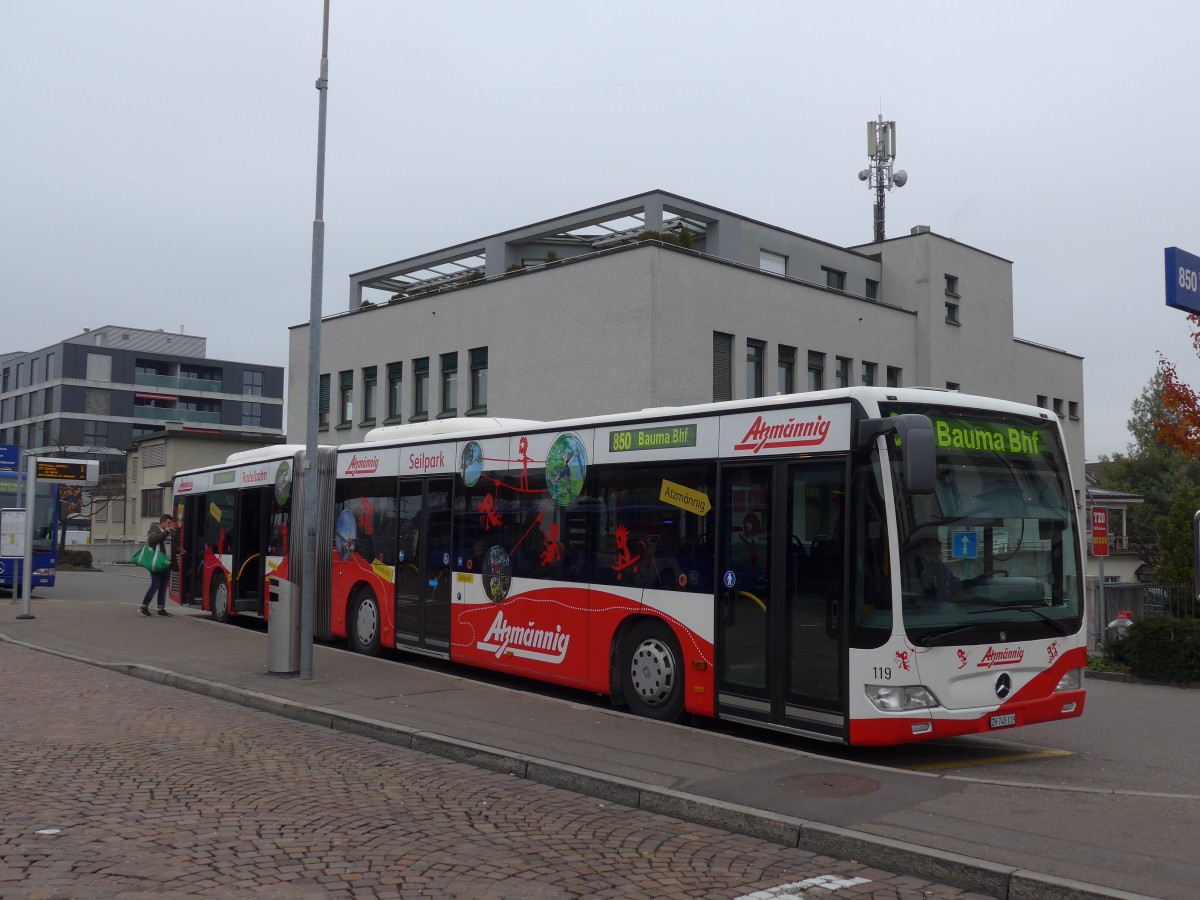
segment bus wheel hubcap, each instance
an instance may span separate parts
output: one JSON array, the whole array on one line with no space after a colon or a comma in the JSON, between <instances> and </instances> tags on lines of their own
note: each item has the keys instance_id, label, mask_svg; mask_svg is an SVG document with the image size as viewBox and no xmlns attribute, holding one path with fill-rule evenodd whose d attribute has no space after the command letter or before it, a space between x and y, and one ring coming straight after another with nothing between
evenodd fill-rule
<instances>
[{"instance_id":1,"label":"bus wheel hubcap","mask_svg":"<svg viewBox=\"0 0 1200 900\"><path fill-rule=\"evenodd\" d=\"M376 629L377 617L375 605L369 601L365 601L359 604L356 620L356 628L359 638L365 642L369 642L373 639Z\"/></svg>"},{"instance_id":2,"label":"bus wheel hubcap","mask_svg":"<svg viewBox=\"0 0 1200 900\"><path fill-rule=\"evenodd\" d=\"M649 705L656 706L665 702L670 696L674 688L675 676L675 662L668 648L660 640L646 640L638 646L633 655L631 673L632 686L640 698Z\"/></svg>"}]
</instances>

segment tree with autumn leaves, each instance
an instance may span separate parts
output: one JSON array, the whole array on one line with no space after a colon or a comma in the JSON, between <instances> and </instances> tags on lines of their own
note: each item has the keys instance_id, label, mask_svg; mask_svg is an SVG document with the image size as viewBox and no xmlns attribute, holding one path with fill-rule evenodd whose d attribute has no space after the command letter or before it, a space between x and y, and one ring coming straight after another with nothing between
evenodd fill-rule
<instances>
[{"instance_id":1,"label":"tree with autumn leaves","mask_svg":"<svg viewBox=\"0 0 1200 900\"><path fill-rule=\"evenodd\" d=\"M1160 354L1158 368L1160 379L1158 394L1163 410L1163 416L1155 423L1158 440L1182 453L1189 460L1200 458L1200 398L1194 389L1179 378L1177 367L1173 361L1168 360ZM1200 316L1192 314L1188 316L1193 348L1200 357Z\"/></svg>"},{"instance_id":2,"label":"tree with autumn leaves","mask_svg":"<svg viewBox=\"0 0 1200 900\"><path fill-rule=\"evenodd\" d=\"M1179 378L1176 364L1160 356L1158 367L1132 406L1128 424L1131 440L1126 452L1100 458L1105 463L1103 487L1140 494L1145 502L1130 509L1127 527L1132 549L1153 568L1156 580L1166 584L1194 584L1195 568L1192 534L1193 515L1200 507L1200 396ZM1200 355L1200 317L1192 316L1193 345Z\"/></svg>"}]
</instances>

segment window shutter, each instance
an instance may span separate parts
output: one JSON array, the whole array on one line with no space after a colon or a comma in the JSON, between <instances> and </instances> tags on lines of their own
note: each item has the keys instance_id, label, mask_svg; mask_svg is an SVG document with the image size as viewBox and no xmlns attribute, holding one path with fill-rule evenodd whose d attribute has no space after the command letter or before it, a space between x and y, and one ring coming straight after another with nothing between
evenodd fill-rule
<instances>
[{"instance_id":1,"label":"window shutter","mask_svg":"<svg viewBox=\"0 0 1200 900\"><path fill-rule=\"evenodd\" d=\"M713 402L732 400L732 358L733 336L719 332L713 332Z\"/></svg>"},{"instance_id":2,"label":"window shutter","mask_svg":"<svg viewBox=\"0 0 1200 900\"><path fill-rule=\"evenodd\" d=\"M403 362L394 362L388 364L388 376L389 380L398 380L402 379Z\"/></svg>"},{"instance_id":3,"label":"window shutter","mask_svg":"<svg viewBox=\"0 0 1200 900\"><path fill-rule=\"evenodd\" d=\"M472 369L486 369L488 366L488 347L470 349L470 365Z\"/></svg>"},{"instance_id":4,"label":"window shutter","mask_svg":"<svg viewBox=\"0 0 1200 900\"><path fill-rule=\"evenodd\" d=\"M319 399L319 411L328 413L330 406L330 396L331 376L327 373L320 376Z\"/></svg>"}]
</instances>

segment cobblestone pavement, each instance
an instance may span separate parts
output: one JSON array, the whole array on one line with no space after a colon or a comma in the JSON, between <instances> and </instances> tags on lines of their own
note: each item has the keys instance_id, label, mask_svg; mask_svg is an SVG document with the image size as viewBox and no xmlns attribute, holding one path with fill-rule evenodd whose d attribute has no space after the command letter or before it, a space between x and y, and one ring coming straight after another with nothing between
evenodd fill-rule
<instances>
[{"instance_id":1,"label":"cobblestone pavement","mask_svg":"<svg viewBox=\"0 0 1200 900\"><path fill-rule=\"evenodd\" d=\"M551 898L582 897L747 897L971 898L979 895L687 823L210 699L0 642L0 898L177 897L181 896Z\"/></svg>"}]
</instances>

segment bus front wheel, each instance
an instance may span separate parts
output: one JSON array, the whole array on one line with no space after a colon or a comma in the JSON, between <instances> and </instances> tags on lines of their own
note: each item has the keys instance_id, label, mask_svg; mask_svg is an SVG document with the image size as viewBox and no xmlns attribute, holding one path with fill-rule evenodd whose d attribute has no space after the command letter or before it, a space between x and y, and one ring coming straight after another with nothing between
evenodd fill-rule
<instances>
[{"instance_id":1,"label":"bus front wheel","mask_svg":"<svg viewBox=\"0 0 1200 900\"><path fill-rule=\"evenodd\" d=\"M229 605L229 595L227 579L219 572L213 579L210 585L210 609L212 620L221 623L227 623L231 621Z\"/></svg>"},{"instance_id":2,"label":"bus front wheel","mask_svg":"<svg viewBox=\"0 0 1200 900\"><path fill-rule=\"evenodd\" d=\"M652 620L644 620L633 626L622 642L620 670L622 695L630 710L641 716L661 721L678 722L684 717L684 700L682 654L674 634L662 623Z\"/></svg>"},{"instance_id":3,"label":"bus front wheel","mask_svg":"<svg viewBox=\"0 0 1200 900\"><path fill-rule=\"evenodd\" d=\"M380 607L377 597L371 588L363 587L356 595L347 619L347 637L350 648L355 652L373 656L378 655L380 647Z\"/></svg>"}]
</instances>

